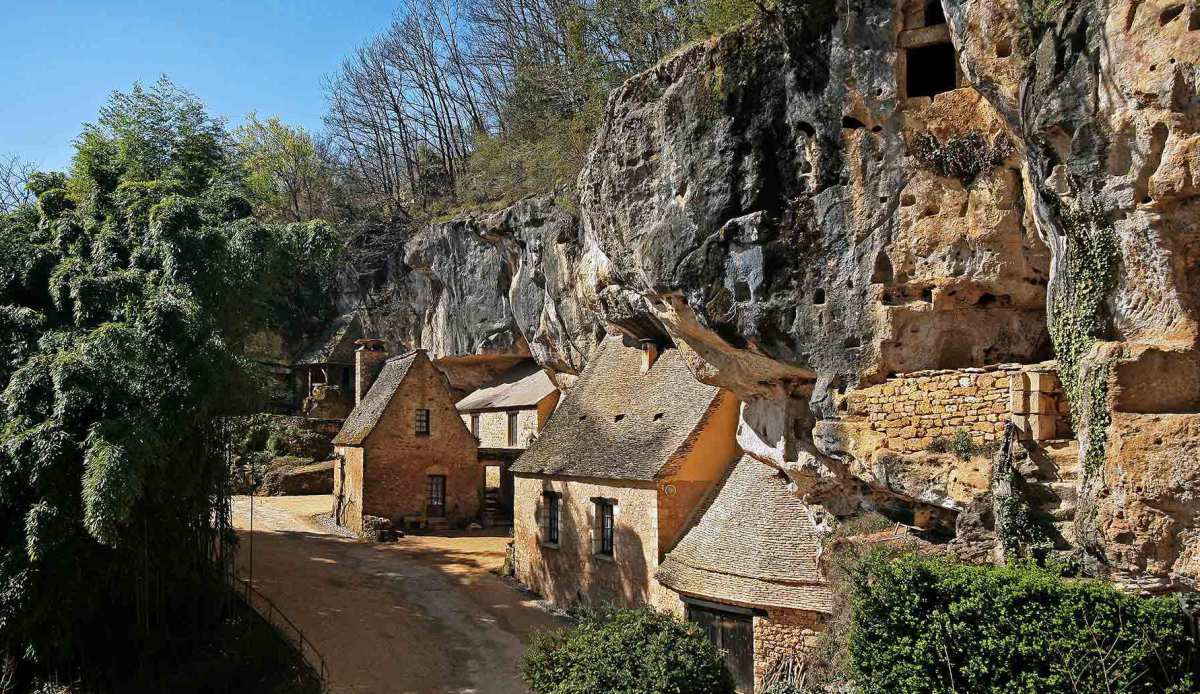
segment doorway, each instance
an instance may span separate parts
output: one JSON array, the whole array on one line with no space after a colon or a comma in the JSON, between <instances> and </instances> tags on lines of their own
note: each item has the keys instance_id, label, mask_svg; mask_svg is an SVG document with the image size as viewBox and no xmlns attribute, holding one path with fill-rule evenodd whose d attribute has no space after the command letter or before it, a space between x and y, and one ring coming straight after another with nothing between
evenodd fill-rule
<instances>
[{"instance_id":1,"label":"doorway","mask_svg":"<svg viewBox=\"0 0 1200 694\"><path fill-rule=\"evenodd\" d=\"M698 624L716 646L724 652L725 665L731 674L738 694L754 694L754 658L753 617L751 611L735 608L688 602L686 606L687 620Z\"/></svg>"},{"instance_id":2,"label":"doorway","mask_svg":"<svg viewBox=\"0 0 1200 694\"><path fill-rule=\"evenodd\" d=\"M427 475L427 502L426 515L431 518L441 518L446 516L446 475Z\"/></svg>"}]
</instances>

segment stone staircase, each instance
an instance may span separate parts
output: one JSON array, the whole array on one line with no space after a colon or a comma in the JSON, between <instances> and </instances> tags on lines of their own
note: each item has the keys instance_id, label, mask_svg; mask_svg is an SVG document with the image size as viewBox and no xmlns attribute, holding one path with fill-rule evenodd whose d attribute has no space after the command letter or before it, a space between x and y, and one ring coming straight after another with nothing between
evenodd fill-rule
<instances>
[{"instance_id":1,"label":"stone staircase","mask_svg":"<svg viewBox=\"0 0 1200 694\"><path fill-rule=\"evenodd\" d=\"M483 508L481 515L481 524L485 527L498 527L511 526L513 522L511 510L505 508L502 502L500 489L490 488L485 491Z\"/></svg>"},{"instance_id":2,"label":"stone staircase","mask_svg":"<svg viewBox=\"0 0 1200 694\"><path fill-rule=\"evenodd\" d=\"M1018 457L1014 461L1017 470L1026 481L1030 500L1034 507L1049 517L1058 535L1055 539L1057 549L1066 549L1068 542L1074 541L1074 522L1078 498L1078 480L1080 475L1079 446L1077 439L1052 439L1038 442L1030 449L1027 444L1020 447Z\"/></svg>"}]
</instances>

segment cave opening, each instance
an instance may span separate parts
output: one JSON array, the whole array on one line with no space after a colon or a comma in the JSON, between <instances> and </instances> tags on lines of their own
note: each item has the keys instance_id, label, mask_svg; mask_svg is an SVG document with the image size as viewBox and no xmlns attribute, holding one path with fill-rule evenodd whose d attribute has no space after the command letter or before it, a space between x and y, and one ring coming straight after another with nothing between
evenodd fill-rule
<instances>
[{"instance_id":1,"label":"cave opening","mask_svg":"<svg viewBox=\"0 0 1200 694\"><path fill-rule=\"evenodd\" d=\"M938 43L930 45L911 48L907 53L907 67L906 94L909 98L920 97L932 97L938 94L950 91L957 87L957 61L952 43Z\"/></svg>"}]
</instances>

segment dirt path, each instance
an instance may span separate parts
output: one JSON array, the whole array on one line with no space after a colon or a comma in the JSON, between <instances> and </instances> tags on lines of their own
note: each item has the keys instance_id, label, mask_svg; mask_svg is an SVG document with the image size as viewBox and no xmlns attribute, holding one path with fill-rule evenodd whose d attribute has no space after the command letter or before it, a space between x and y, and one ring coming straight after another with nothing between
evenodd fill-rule
<instances>
[{"instance_id":1,"label":"dirt path","mask_svg":"<svg viewBox=\"0 0 1200 694\"><path fill-rule=\"evenodd\" d=\"M490 572L502 564L506 538L490 536L410 537L391 544L373 545L339 536L313 518L331 507L330 496L255 498L253 544L253 584L292 619L325 657L334 692L525 694L516 670L530 632L560 624L533 600ZM234 499L234 521L242 540L238 575L250 576L249 499L242 496Z\"/></svg>"}]
</instances>

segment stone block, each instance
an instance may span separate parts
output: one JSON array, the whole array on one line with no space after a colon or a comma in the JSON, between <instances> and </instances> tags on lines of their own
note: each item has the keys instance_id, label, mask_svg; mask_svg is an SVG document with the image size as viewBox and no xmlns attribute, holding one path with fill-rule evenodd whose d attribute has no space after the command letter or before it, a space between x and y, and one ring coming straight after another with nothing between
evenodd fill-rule
<instances>
[{"instance_id":1,"label":"stone block","mask_svg":"<svg viewBox=\"0 0 1200 694\"><path fill-rule=\"evenodd\" d=\"M1043 392L1030 392L1029 399L1030 413L1037 414L1052 414L1057 411L1054 396Z\"/></svg>"},{"instance_id":2,"label":"stone block","mask_svg":"<svg viewBox=\"0 0 1200 694\"><path fill-rule=\"evenodd\" d=\"M1028 382L1025 374L1015 374L1013 379L1010 381L1009 394L1009 411L1015 414L1025 414L1029 412L1029 399Z\"/></svg>"},{"instance_id":3,"label":"stone block","mask_svg":"<svg viewBox=\"0 0 1200 694\"><path fill-rule=\"evenodd\" d=\"M1055 414L1032 414L1027 418L1030 423L1031 435L1031 440L1046 440L1055 438L1056 433Z\"/></svg>"},{"instance_id":4,"label":"stone block","mask_svg":"<svg viewBox=\"0 0 1200 694\"><path fill-rule=\"evenodd\" d=\"M1027 374L1029 385L1030 392L1047 393L1053 393L1058 386L1058 380L1056 374L1049 372L1031 372Z\"/></svg>"},{"instance_id":5,"label":"stone block","mask_svg":"<svg viewBox=\"0 0 1200 694\"><path fill-rule=\"evenodd\" d=\"M1032 433L1031 428L1030 416L1027 414L1014 413L1012 416L1012 422L1016 429L1017 436L1022 440L1031 440Z\"/></svg>"}]
</instances>

